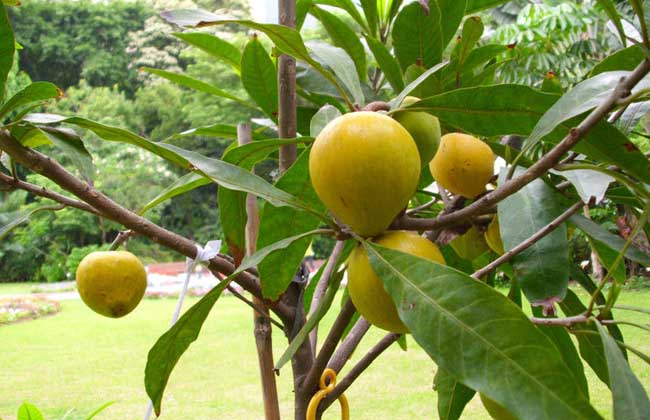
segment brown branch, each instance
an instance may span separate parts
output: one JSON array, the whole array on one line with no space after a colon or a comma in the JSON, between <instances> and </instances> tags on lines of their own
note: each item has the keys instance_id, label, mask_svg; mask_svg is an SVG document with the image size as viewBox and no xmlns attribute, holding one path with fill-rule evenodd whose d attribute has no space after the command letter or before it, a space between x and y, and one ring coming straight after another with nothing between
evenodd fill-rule
<instances>
[{"instance_id":1,"label":"brown branch","mask_svg":"<svg viewBox=\"0 0 650 420\"><path fill-rule=\"evenodd\" d=\"M361 358L342 380L338 382L334 389L319 405L319 411L321 413L339 397L342 393L346 391L349 387L368 367L381 354L396 341L400 338L400 334L394 333L390 333L386 335Z\"/></svg>"},{"instance_id":2,"label":"brown branch","mask_svg":"<svg viewBox=\"0 0 650 420\"><path fill-rule=\"evenodd\" d=\"M345 245L345 241L337 241L324 269L320 279L315 288L310 307L308 318L311 318L319 304L325 294L331 278L337 266L338 261L343 251ZM316 355L317 343L318 325L316 325L310 333L309 338L310 344L312 348L312 352Z\"/></svg>"},{"instance_id":3,"label":"brown branch","mask_svg":"<svg viewBox=\"0 0 650 420\"><path fill-rule=\"evenodd\" d=\"M279 95L278 112L278 133L280 138L295 138L297 130L297 110L296 87L296 61L294 57L285 54L281 54L278 60L278 91ZM279 24L285 26L292 28L296 28L296 0L278 0ZM297 145L285 145L280 148L279 157L279 161L280 173L284 173L293 163L296 159L297 155Z\"/></svg>"},{"instance_id":4,"label":"brown branch","mask_svg":"<svg viewBox=\"0 0 650 420\"><path fill-rule=\"evenodd\" d=\"M327 367L332 369L338 373L349 359L356 348L370 327L369 322L361 316L351 329L336 352L329 360Z\"/></svg>"},{"instance_id":5,"label":"brown branch","mask_svg":"<svg viewBox=\"0 0 650 420\"><path fill-rule=\"evenodd\" d=\"M0 172L0 182L32 193L32 194L58 202L68 207L71 207L91 213L101 217L104 217L98 210L84 202L76 200L34 184L26 182Z\"/></svg>"},{"instance_id":6,"label":"brown branch","mask_svg":"<svg viewBox=\"0 0 650 420\"><path fill-rule=\"evenodd\" d=\"M356 310L350 299L348 298L342 308L330 330L324 342L301 387L303 392L309 395L316 393L318 381L323 371L327 366L329 360L345 330L353 316Z\"/></svg>"},{"instance_id":7,"label":"brown branch","mask_svg":"<svg viewBox=\"0 0 650 420\"><path fill-rule=\"evenodd\" d=\"M432 219L417 219L403 216L395 220L391 228L395 229L418 230L430 230L452 225L469 218L494 205L500 201L518 191L526 185L542 175L557 164L562 158L569 151L594 127L601 121L606 118L608 113L616 106L619 99L629 96L632 89L650 70L650 64L649 60L644 60L629 76L621 79L610 96L597 107L576 127L570 130L566 137L545 155L516 178L511 179L498 188L487 194L470 205L453 213L442 215Z\"/></svg>"},{"instance_id":8,"label":"brown branch","mask_svg":"<svg viewBox=\"0 0 650 420\"><path fill-rule=\"evenodd\" d=\"M569 327L576 324L585 323L589 321L589 319L586 315L583 314L574 316L562 318L548 318L530 317L531 322L538 325L553 326L560 326Z\"/></svg>"},{"instance_id":9,"label":"brown branch","mask_svg":"<svg viewBox=\"0 0 650 420\"><path fill-rule=\"evenodd\" d=\"M374 101L369 103L360 110L365 111L376 112L381 111L390 111L390 104L387 103L383 101Z\"/></svg>"},{"instance_id":10,"label":"brown branch","mask_svg":"<svg viewBox=\"0 0 650 420\"><path fill-rule=\"evenodd\" d=\"M406 211L406 215L410 216L411 215L427 209L431 207L439 201L435 198L430 201L414 208L410 209Z\"/></svg>"},{"instance_id":11,"label":"brown branch","mask_svg":"<svg viewBox=\"0 0 650 420\"><path fill-rule=\"evenodd\" d=\"M479 279L492 271L502 264L508 261L528 248L553 231L565 221L583 207L583 202L578 202L566 210L559 216L528 238L487 265L472 274L472 278Z\"/></svg>"},{"instance_id":12,"label":"brown branch","mask_svg":"<svg viewBox=\"0 0 650 420\"><path fill-rule=\"evenodd\" d=\"M84 201L107 218L114 221L175 251L189 258L195 258L197 253L196 245L193 241L161 227L142 217L124 208L90 185L76 178L57 162L37 151L24 147L5 130L0 130L0 147L16 161L26 167L46 177ZM255 296L262 298L260 282L254 275L248 272L242 272L235 281ZM235 265L225 257L218 255L209 261L208 267L215 275L222 273L228 275L235 271ZM293 313L281 303L273 303L273 309L281 319L291 319Z\"/></svg>"}]
</instances>

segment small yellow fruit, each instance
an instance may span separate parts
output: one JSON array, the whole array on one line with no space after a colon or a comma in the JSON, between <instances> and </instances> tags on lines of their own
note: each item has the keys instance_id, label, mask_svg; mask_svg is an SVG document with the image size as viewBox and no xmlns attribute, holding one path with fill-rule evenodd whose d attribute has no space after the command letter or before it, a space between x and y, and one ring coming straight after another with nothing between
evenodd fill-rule
<instances>
[{"instance_id":1,"label":"small yellow fruit","mask_svg":"<svg viewBox=\"0 0 650 420\"><path fill-rule=\"evenodd\" d=\"M505 253L504 246L500 234L500 228L498 218L495 216L488 226L488 228L485 234L485 239L489 247L497 254L501 255Z\"/></svg>"},{"instance_id":2,"label":"small yellow fruit","mask_svg":"<svg viewBox=\"0 0 650 420\"><path fill-rule=\"evenodd\" d=\"M485 408L494 420L518 420L518 418L513 415L502 406L493 400L490 399L481 393L479 394L480 398Z\"/></svg>"},{"instance_id":3,"label":"small yellow fruit","mask_svg":"<svg viewBox=\"0 0 650 420\"><path fill-rule=\"evenodd\" d=\"M408 333L407 327L403 324L398 315L397 310L391 298L384 288L383 282L373 271L364 248L360 244L353 251L349 259L348 268L348 290L354 306L367 321L376 326L386 330L398 333ZM380 245L431 260L445 265L445 261L437 246L430 241L413 232L401 231L390 231L377 238L375 242Z\"/></svg>"},{"instance_id":4,"label":"small yellow fruit","mask_svg":"<svg viewBox=\"0 0 650 420\"><path fill-rule=\"evenodd\" d=\"M107 317L118 318L130 313L138 304L143 296L147 285L146 274L144 267L138 258L130 252L122 251L98 251L88 255L80 262L76 274L76 281L79 294L86 305L96 312Z\"/></svg>"},{"instance_id":5,"label":"small yellow fruit","mask_svg":"<svg viewBox=\"0 0 650 420\"><path fill-rule=\"evenodd\" d=\"M416 189L420 172L420 162L417 147L408 131L392 118L376 112L353 112L337 118L329 123L315 139L310 155L310 177L316 192L328 209L361 236L374 236L384 231L401 210L405 208Z\"/></svg>"},{"instance_id":6,"label":"small yellow fruit","mask_svg":"<svg viewBox=\"0 0 650 420\"><path fill-rule=\"evenodd\" d=\"M441 134L440 124L438 118L426 112L416 111L401 111L394 114L393 118L406 128L413 138L418 148L422 167L430 162L437 150L440 142ZM402 102L401 106L405 107L419 101L418 97L407 96Z\"/></svg>"},{"instance_id":7,"label":"small yellow fruit","mask_svg":"<svg viewBox=\"0 0 650 420\"><path fill-rule=\"evenodd\" d=\"M485 191L485 187L493 175L494 155L489 146L477 138L469 135L458 133L452 133L442 136L439 148L429 166L433 177L439 185L451 192L467 198L473 198Z\"/></svg>"},{"instance_id":8,"label":"small yellow fruit","mask_svg":"<svg viewBox=\"0 0 650 420\"><path fill-rule=\"evenodd\" d=\"M472 226L467 232L451 241L450 244L453 249L461 258L471 261L477 258L489 250L488 246L481 231L476 226Z\"/></svg>"}]
</instances>

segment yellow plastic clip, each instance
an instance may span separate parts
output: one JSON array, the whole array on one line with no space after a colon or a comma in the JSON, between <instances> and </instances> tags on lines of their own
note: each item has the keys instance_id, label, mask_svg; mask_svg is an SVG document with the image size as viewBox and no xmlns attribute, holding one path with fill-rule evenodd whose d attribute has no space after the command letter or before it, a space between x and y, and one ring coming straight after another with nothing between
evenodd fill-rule
<instances>
[{"instance_id":1,"label":"yellow plastic clip","mask_svg":"<svg viewBox=\"0 0 650 420\"><path fill-rule=\"evenodd\" d=\"M318 407L320 401L333 391L336 385L336 374L334 370L328 368L323 371L319 381L320 389L311 399L307 409L306 420L315 420ZM342 420L349 420L349 407L347 399L342 393L338 398L339 403L341 407L341 412Z\"/></svg>"}]
</instances>

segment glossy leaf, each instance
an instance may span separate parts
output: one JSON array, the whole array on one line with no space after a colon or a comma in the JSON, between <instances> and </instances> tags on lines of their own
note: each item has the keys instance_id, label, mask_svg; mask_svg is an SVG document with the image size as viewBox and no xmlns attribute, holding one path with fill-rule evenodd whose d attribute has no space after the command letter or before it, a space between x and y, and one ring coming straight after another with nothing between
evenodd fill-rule
<instances>
[{"instance_id":1,"label":"glossy leaf","mask_svg":"<svg viewBox=\"0 0 650 420\"><path fill-rule=\"evenodd\" d=\"M4 222L0 229L0 242L7 237L11 231L23 223L27 222L31 216L41 211L56 211L61 210L64 206L53 206L43 206L33 209L26 213L23 213L1 214L3 217L1 219L11 219Z\"/></svg>"},{"instance_id":2,"label":"glossy leaf","mask_svg":"<svg viewBox=\"0 0 650 420\"><path fill-rule=\"evenodd\" d=\"M39 409L34 405L27 402L24 402L19 408L17 416L17 420L43 420L43 416Z\"/></svg>"},{"instance_id":3,"label":"glossy leaf","mask_svg":"<svg viewBox=\"0 0 650 420\"><path fill-rule=\"evenodd\" d=\"M528 300L535 305L547 303L555 299L561 300L566 294L569 277L569 257L566 224L562 225L510 260L517 280ZM510 250L537 232L562 213L564 209L557 199L554 191L541 180L537 179L499 203L498 210L500 233L505 249Z\"/></svg>"},{"instance_id":4,"label":"glossy leaf","mask_svg":"<svg viewBox=\"0 0 650 420\"><path fill-rule=\"evenodd\" d=\"M382 71L386 79L392 87L394 91L401 91L404 87L404 82L399 64L385 45L373 37L366 36L366 41L379 67Z\"/></svg>"},{"instance_id":5,"label":"glossy leaf","mask_svg":"<svg viewBox=\"0 0 650 420\"><path fill-rule=\"evenodd\" d=\"M437 394L438 400L437 407L440 420L456 420L460 419L464 408L475 395L475 391L462 384L451 374L443 368L438 368L434 380L434 388Z\"/></svg>"},{"instance_id":6,"label":"glossy leaf","mask_svg":"<svg viewBox=\"0 0 650 420\"><path fill-rule=\"evenodd\" d=\"M467 0L467 5L465 13L468 14L495 7L507 2L509 0Z\"/></svg>"},{"instance_id":7,"label":"glossy leaf","mask_svg":"<svg viewBox=\"0 0 650 420\"><path fill-rule=\"evenodd\" d=\"M350 57L344 50L319 41L313 41L308 43L309 49L324 63L328 66L341 81L357 105L363 105L365 101L363 92L361 88L361 84L354 65L353 61Z\"/></svg>"},{"instance_id":8,"label":"glossy leaf","mask_svg":"<svg viewBox=\"0 0 650 420\"><path fill-rule=\"evenodd\" d=\"M631 71L642 62L645 56L639 45L632 45L632 46L619 50L610 55L594 66L590 74L592 77L605 72L616 71Z\"/></svg>"},{"instance_id":9,"label":"glossy leaf","mask_svg":"<svg viewBox=\"0 0 650 420\"><path fill-rule=\"evenodd\" d=\"M557 95L546 94L521 85L494 85L459 89L424 99L410 106L410 108L430 112L453 129L488 137L511 134L526 136L530 134L539 119L558 99ZM584 154L595 161L606 162L617 165L645 182L650 183L650 161L615 127L605 122L600 122L577 144L573 151ZM561 122L545 139L555 144L569 133L570 129L579 123L576 119Z\"/></svg>"},{"instance_id":10,"label":"glossy leaf","mask_svg":"<svg viewBox=\"0 0 650 420\"><path fill-rule=\"evenodd\" d=\"M366 81L366 55L365 50L359 39L358 34L337 16L318 7L313 7L311 13L320 21L332 40L334 45L344 50L351 58L357 70L358 78L362 81Z\"/></svg>"},{"instance_id":11,"label":"glossy leaf","mask_svg":"<svg viewBox=\"0 0 650 420\"><path fill-rule=\"evenodd\" d=\"M604 197L607 190L610 184L616 180L610 176L597 171L585 169L579 169L575 170L557 171L553 170L550 172L565 178L573 185L581 199L585 203L589 203L591 197L594 197L596 203L600 203Z\"/></svg>"},{"instance_id":12,"label":"glossy leaf","mask_svg":"<svg viewBox=\"0 0 650 420\"><path fill-rule=\"evenodd\" d=\"M628 363L625 359L614 339L608 334L606 330L599 322L595 322L604 347L612 390L614 418L616 420L641 420L646 419L650 413L650 401L647 393L639 380L632 371Z\"/></svg>"},{"instance_id":13,"label":"glossy leaf","mask_svg":"<svg viewBox=\"0 0 650 420\"><path fill-rule=\"evenodd\" d=\"M228 63L236 72L240 72L241 54L240 49L228 42L212 34L201 32L186 32L178 33L172 33L177 38L207 53Z\"/></svg>"},{"instance_id":14,"label":"glossy leaf","mask_svg":"<svg viewBox=\"0 0 650 420\"><path fill-rule=\"evenodd\" d=\"M151 74L153 74L166 79L184 87L216 96L221 97L235 101L250 108L257 109L254 105L241 98L240 98L217 87L186 75L147 67L142 67L141 70Z\"/></svg>"},{"instance_id":15,"label":"glossy leaf","mask_svg":"<svg viewBox=\"0 0 650 420\"><path fill-rule=\"evenodd\" d=\"M258 266L263 296L275 301L286 289L293 279L297 270L300 265L311 242L309 237L292 244L282 251L270 256ZM294 209L270 207L265 205L260 217L259 234L257 242L258 249L283 239L314 229L321 223L319 219L308 213ZM318 198L312 186L309 176L309 150L305 150L294 163L280 178L275 185L279 189L287 192L320 211L324 211L324 207Z\"/></svg>"},{"instance_id":16,"label":"glossy leaf","mask_svg":"<svg viewBox=\"0 0 650 420\"><path fill-rule=\"evenodd\" d=\"M53 84L48 82L34 82L25 87L10 98L0 109L0 119L13 110L35 102L39 102L63 96L63 92Z\"/></svg>"},{"instance_id":17,"label":"glossy leaf","mask_svg":"<svg viewBox=\"0 0 650 420\"><path fill-rule=\"evenodd\" d=\"M442 43L441 20L440 11L436 2L430 2L430 10L427 16L421 5L416 2L407 5L401 9L395 20L392 32L393 45L396 57L403 70L413 64L420 64L427 68L432 67L441 62L443 47Z\"/></svg>"},{"instance_id":18,"label":"glossy leaf","mask_svg":"<svg viewBox=\"0 0 650 420\"><path fill-rule=\"evenodd\" d=\"M197 188L212 183L209 179L197 173L188 173L175 181L164 189L138 212L139 215L143 215L151 209L166 201L171 199L177 196L193 190Z\"/></svg>"},{"instance_id":19,"label":"glossy leaf","mask_svg":"<svg viewBox=\"0 0 650 420\"><path fill-rule=\"evenodd\" d=\"M464 15L468 0L437 0L441 15L442 43L443 49L448 45L450 41L454 39L461 22Z\"/></svg>"},{"instance_id":20,"label":"glossy leaf","mask_svg":"<svg viewBox=\"0 0 650 420\"><path fill-rule=\"evenodd\" d=\"M278 86L276 68L269 54L255 35L247 44L243 52L241 66L241 81L245 89L249 95L266 114L268 116L273 119L277 119L278 111Z\"/></svg>"},{"instance_id":21,"label":"glossy leaf","mask_svg":"<svg viewBox=\"0 0 650 420\"><path fill-rule=\"evenodd\" d=\"M595 240L604 244L613 250L617 253L622 251L625 244L625 240L619 236L611 233L601 226L594 222L580 215L573 215L569 219L576 227ZM650 255L642 251L634 245L631 245L624 256L629 259L645 266L650 266Z\"/></svg>"},{"instance_id":22,"label":"glossy leaf","mask_svg":"<svg viewBox=\"0 0 650 420\"><path fill-rule=\"evenodd\" d=\"M5 89L8 75L13 66L15 50L15 37L7 13L4 3L0 5L0 104L4 102L5 96Z\"/></svg>"},{"instance_id":23,"label":"glossy leaf","mask_svg":"<svg viewBox=\"0 0 650 420\"><path fill-rule=\"evenodd\" d=\"M581 393L575 379L565 368L561 355L549 339L535 327L521 310L505 296L483 283L475 280L466 274L437 263L370 243L364 243L372 268L382 280L386 289L395 303L400 317L412 333L413 337L437 365L447 370L463 383L494 400L518 417L529 419L567 418L576 419L597 419L601 418Z\"/></svg>"},{"instance_id":24,"label":"glossy leaf","mask_svg":"<svg viewBox=\"0 0 650 420\"><path fill-rule=\"evenodd\" d=\"M340 111L335 107L331 105L326 105L319 109L317 113L312 117L310 125L310 135L315 138L329 122L333 121L333 120L342 115Z\"/></svg>"}]
</instances>

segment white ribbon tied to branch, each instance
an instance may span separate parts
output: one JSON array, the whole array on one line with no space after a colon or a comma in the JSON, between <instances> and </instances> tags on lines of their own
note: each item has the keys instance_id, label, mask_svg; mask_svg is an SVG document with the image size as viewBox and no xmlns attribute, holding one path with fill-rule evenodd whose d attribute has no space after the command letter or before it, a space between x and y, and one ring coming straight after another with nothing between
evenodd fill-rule
<instances>
[{"instance_id":1,"label":"white ribbon tied to branch","mask_svg":"<svg viewBox=\"0 0 650 420\"><path fill-rule=\"evenodd\" d=\"M179 295L176 307L171 320L170 328L176 323L180 315L184 299L186 295L191 277L194 272L197 265L208 261L217 255L221 247L221 240L212 240L207 242L205 248L202 247L196 243L197 252L196 257L192 259L188 257L186 260L186 274L182 289ZM150 420L153 409L153 404L150 400L143 420Z\"/></svg>"}]
</instances>

